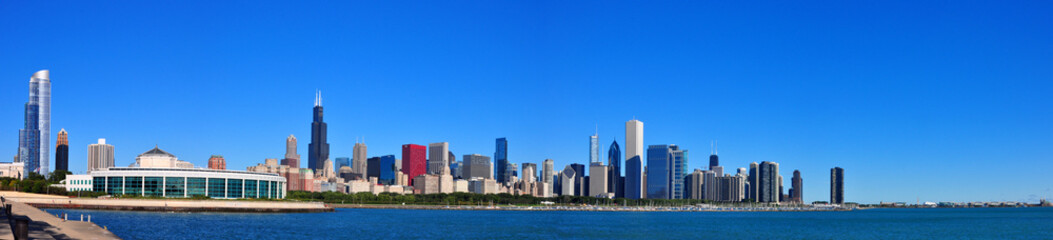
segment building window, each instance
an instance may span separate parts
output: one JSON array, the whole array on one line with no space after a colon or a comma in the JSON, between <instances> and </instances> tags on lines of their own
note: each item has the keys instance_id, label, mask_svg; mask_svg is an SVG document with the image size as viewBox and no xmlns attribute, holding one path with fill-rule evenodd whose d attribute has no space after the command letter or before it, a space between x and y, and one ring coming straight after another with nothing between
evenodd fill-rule
<instances>
[{"instance_id":1,"label":"building window","mask_svg":"<svg viewBox=\"0 0 1053 240\"><path fill-rule=\"evenodd\" d=\"M141 177L125 177L125 195L142 196L143 178Z\"/></svg>"},{"instance_id":2,"label":"building window","mask_svg":"<svg viewBox=\"0 0 1053 240\"><path fill-rule=\"evenodd\" d=\"M106 178L104 177L94 177L94 180L92 186L94 191L100 192L104 192L108 189L105 189Z\"/></svg>"},{"instance_id":3,"label":"building window","mask_svg":"<svg viewBox=\"0 0 1053 240\"><path fill-rule=\"evenodd\" d=\"M225 189L225 179L217 178L208 178L208 196L212 198L226 198Z\"/></svg>"},{"instance_id":4,"label":"building window","mask_svg":"<svg viewBox=\"0 0 1053 240\"><path fill-rule=\"evenodd\" d=\"M185 190L184 191L185 178L181 177L166 177L164 192L166 197L183 197Z\"/></svg>"},{"instance_id":5,"label":"building window","mask_svg":"<svg viewBox=\"0 0 1053 240\"><path fill-rule=\"evenodd\" d=\"M259 186L260 195L259 198L269 198L269 187L270 185L268 181L259 181L260 188Z\"/></svg>"},{"instance_id":6,"label":"building window","mask_svg":"<svg viewBox=\"0 0 1053 240\"><path fill-rule=\"evenodd\" d=\"M144 182L145 189L143 194L146 196L151 196L158 197L163 196L163 177L145 177Z\"/></svg>"},{"instance_id":7,"label":"building window","mask_svg":"<svg viewBox=\"0 0 1053 240\"><path fill-rule=\"evenodd\" d=\"M256 180L246 180L244 181L245 189L245 198L258 198L258 181Z\"/></svg>"},{"instance_id":8,"label":"building window","mask_svg":"<svg viewBox=\"0 0 1053 240\"><path fill-rule=\"evenodd\" d=\"M107 187L106 192L107 194L116 195L124 194L123 183L123 177L107 177Z\"/></svg>"},{"instance_id":9,"label":"building window","mask_svg":"<svg viewBox=\"0 0 1053 240\"><path fill-rule=\"evenodd\" d=\"M187 196L206 196L206 178L187 178Z\"/></svg>"},{"instance_id":10,"label":"building window","mask_svg":"<svg viewBox=\"0 0 1053 240\"><path fill-rule=\"evenodd\" d=\"M238 179L228 179L227 182L227 197L230 198L242 198L242 180Z\"/></svg>"}]
</instances>

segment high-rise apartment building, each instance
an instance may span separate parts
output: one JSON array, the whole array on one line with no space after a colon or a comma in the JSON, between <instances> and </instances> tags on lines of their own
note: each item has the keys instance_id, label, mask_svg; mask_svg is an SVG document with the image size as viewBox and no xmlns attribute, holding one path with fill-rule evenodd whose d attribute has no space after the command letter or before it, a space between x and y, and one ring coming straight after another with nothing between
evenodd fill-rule
<instances>
[{"instance_id":1,"label":"high-rise apartment building","mask_svg":"<svg viewBox=\"0 0 1053 240\"><path fill-rule=\"evenodd\" d=\"M495 153L493 158L496 163L496 168L494 174L498 183L504 183L509 182L510 177L512 177L508 175L508 168L509 162L507 156L507 152L508 144L507 139L502 137L496 139Z\"/></svg>"},{"instance_id":2,"label":"high-rise apartment building","mask_svg":"<svg viewBox=\"0 0 1053 240\"><path fill-rule=\"evenodd\" d=\"M608 192L614 193L615 198L620 198L624 197L624 179L622 176L622 168L621 151L617 142L613 141L609 148L608 155Z\"/></svg>"},{"instance_id":3,"label":"high-rise apartment building","mask_svg":"<svg viewBox=\"0 0 1053 240\"><path fill-rule=\"evenodd\" d=\"M106 144L106 139L100 138L96 144L90 144L88 147L88 165L87 172L89 173L93 171L106 169L114 166L114 155L115 149L113 145Z\"/></svg>"},{"instance_id":4,"label":"high-rise apartment building","mask_svg":"<svg viewBox=\"0 0 1053 240\"><path fill-rule=\"evenodd\" d=\"M317 172L322 170L324 162L329 159L329 145L327 142L327 125L323 120L323 111L321 93L317 91L316 96L315 105L313 109L313 116L311 141L309 144L309 168Z\"/></svg>"},{"instance_id":5,"label":"high-rise apartment building","mask_svg":"<svg viewBox=\"0 0 1053 240\"><path fill-rule=\"evenodd\" d=\"M367 146L363 143L360 142L355 144L353 148L352 165L352 173L359 178L363 179L367 179L368 172L367 165Z\"/></svg>"},{"instance_id":6,"label":"high-rise apartment building","mask_svg":"<svg viewBox=\"0 0 1053 240\"><path fill-rule=\"evenodd\" d=\"M752 199L753 202L759 202L759 184L760 180L759 163L753 162L749 164L749 171L746 184L749 187L746 191L747 198Z\"/></svg>"},{"instance_id":7,"label":"high-rise apartment building","mask_svg":"<svg viewBox=\"0 0 1053 240\"><path fill-rule=\"evenodd\" d=\"M704 194L704 190L703 186L704 178L705 171L699 169L695 169L692 173L688 174L684 181L685 191L684 199L703 199Z\"/></svg>"},{"instance_id":8,"label":"high-rise apartment building","mask_svg":"<svg viewBox=\"0 0 1053 240\"><path fill-rule=\"evenodd\" d=\"M211 155L211 156L208 161L208 169L225 170L226 170L226 165L224 157L221 155Z\"/></svg>"},{"instance_id":9,"label":"high-rise apartment building","mask_svg":"<svg viewBox=\"0 0 1053 240\"><path fill-rule=\"evenodd\" d=\"M48 70L40 70L31 76L29 87L29 98L25 106L25 120L24 128L19 131L19 161L24 163L23 175L27 177L29 172L34 172L45 176L50 171L49 167L50 157L50 119L51 85Z\"/></svg>"},{"instance_id":10,"label":"high-rise apartment building","mask_svg":"<svg viewBox=\"0 0 1053 240\"><path fill-rule=\"evenodd\" d=\"M448 168L449 158L448 160L449 144L446 142L441 142L437 143L433 143L429 144L428 149L428 174L443 175L444 173L448 174L449 166Z\"/></svg>"},{"instance_id":11,"label":"high-rise apartment building","mask_svg":"<svg viewBox=\"0 0 1053 240\"><path fill-rule=\"evenodd\" d=\"M549 183L551 184L554 183L555 170L554 169L554 161L551 159L547 159L543 161L542 165L542 169L541 176L542 182Z\"/></svg>"},{"instance_id":12,"label":"high-rise apartment building","mask_svg":"<svg viewBox=\"0 0 1053 240\"><path fill-rule=\"evenodd\" d=\"M831 177L830 204L844 204L844 171L841 167L836 167L831 169Z\"/></svg>"},{"instance_id":13,"label":"high-rise apartment building","mask_svg":"<svg viewBox=\"0 0 1053 240\"><path fill-rule=\"evenodd\" d=\"M642 156L643 152L643 122L634 119L626 122L625 133L626 137L625 156L625 171L624 190L625 198L632 199L642 199L644 196L644 169Z\"/></svg>"},{"instance_id":14,"label":"high-rise apartment building","mask_svg":"<svg viewBox=\"0 0 1053 240\"><path fill-rule=\"evenodd\" d=\"M527 182L536 182L538 181L537 174L537 165L534 163L522 163L522 168L521 172L522 178L521 176L522 181Z\"/></svg>"},{"instance_id":15,"label":"high-rise apartment building","mask_svg":"<svg viewBox=\"0 0 1053 240\"><path fill-rule=\"evenodd\" d=\"M427 147L415 144L404 144L402 147L402 172L408 177L410 186L416 186L413 183L418 175L427 174L427 166L426 159Z\"/></svg>"},{"instance_id":16,"label":"high-rise apartment building","mask_svg":"<svg viewBox=\"0 0 1053 240\"><path fill-rule=\"evenodd\" d=\"M779 202L781 196L780 186L779 163L765 161L760 164L759 171L758 202Z\"/></svg>"},{"instance_id":17,"label":"high-rise apartment building","mask_svg":"<svg viewBox=\"0 0 1053 240\"><path fill-rule=\"evenodd\" d=\"M291 168L299 168L300 166L299 162L300 156L297 152L297 140L291 133L286 141L286 150L285 157L281 160L281 164L287 166ZM293 182L291 179L289 182Z\"/></svg>"},{"instance_id":18,"label":"high-rise apartment building","mask_svg":"<svg viewBox=\"0 0 1053 240\"><path fill-rule=\"evenodd\" d=\"M55 171L69 171L68 164L68 151L69 147L68 138L68 133L63 129L61 129L57 137L55 156Z\"/></svg>"},{"instance_id":19,"label":"high-rise apartment building","mask_svg":"<svg viewBox=\"0 0 1053 240\"><path fill-rule=\"evenodd\" d=\"M803 203L803 179L800 174L800 170L794 170L793 174L790 192L790 202Z\"/></svg>"}]
</instances>

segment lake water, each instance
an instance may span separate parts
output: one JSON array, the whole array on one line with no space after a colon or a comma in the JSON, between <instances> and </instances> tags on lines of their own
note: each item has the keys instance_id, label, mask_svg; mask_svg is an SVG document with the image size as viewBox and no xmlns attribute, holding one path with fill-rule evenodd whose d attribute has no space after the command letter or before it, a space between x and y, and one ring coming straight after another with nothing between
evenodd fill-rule
<instances>
[{"instance_id":1,"label":"lake water","mask_svg":"<svg viewBox=\"0 0 1053 240\"><path fill-rule=\"evenodd\" d=\"M93 221L125 239L422 239L712 239L1053 239L1053 208L980 208L974 209L875 209L844 212L588 212L410 210L382 209L341 209L328 213L176 213L46 209L50 213L68 213L71 219L77 219L80 214L90 214Z\"/></svg>"}]
</instances>

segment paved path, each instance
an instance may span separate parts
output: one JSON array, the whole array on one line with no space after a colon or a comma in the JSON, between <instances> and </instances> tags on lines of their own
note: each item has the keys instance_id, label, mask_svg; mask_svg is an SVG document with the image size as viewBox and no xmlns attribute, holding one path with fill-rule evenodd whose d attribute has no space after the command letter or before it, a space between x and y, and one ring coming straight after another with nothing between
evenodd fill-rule
<instances>
[{"instance_id":1,"label":"paved path","mask_svg":"<svg viewBox=\"0 0 1053 240\"><path fill-rule=\"evenodd\" d=\"M12 205L12 214L29 217L32 221L29 226L29 237L32 239L121 239L107 230L93 223L77 221L79 216L73 221L64 221L60 218L41 210L23 203L16 202L8 200L7 203ZM10 225L7 224L7 217L5 216L0 224L0 239L13 239Z\"/></svg>"}]
</instances>

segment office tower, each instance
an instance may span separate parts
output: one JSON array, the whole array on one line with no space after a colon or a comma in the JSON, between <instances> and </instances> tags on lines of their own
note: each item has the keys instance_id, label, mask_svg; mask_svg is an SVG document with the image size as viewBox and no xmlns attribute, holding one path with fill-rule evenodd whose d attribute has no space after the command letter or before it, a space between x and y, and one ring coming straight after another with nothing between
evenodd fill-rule
<instances>
[{"instance_id":1,"label":"office tower","mask_svg":"<svg viewBox=\"0 0 1053 240\"><path fill-rule=\"evenodd\" d=\"M542 174L541 176L542 182L549 183L554 183L554 179L553 179L555 174L554 167L554 161L551 159L547 159L543 161L542 168Z\"/></svg>"},{"instance_id":2,"label":"office tower","mask_svg":"<svg viewBox=\"0 0 1053 240\"><path fill-rule=\"evenodd\" d=\"M574 193L575 196L587 196L588 187L585 183L585 179L586 175L585 172L586 166L578 163L574 163L569 165L575 172L575 176L573 184L575 184Z\"/></svg>"},{"instance_id":3,"label":"office tower","mask_svg":"<svg viewBox=\"0 0 1053 240\"><path fill-rule=\"evenodd\" d=\"M681 149L675 145L670 145L671 154L670 157L672 161L671 181L672 191L672 199L683 199L684 191L683 180L687 173L688 154L688 150Z\"/></svg>"},{"instance_id":4,"label":"office tower","mask_svg":"<svg viewBox=\"0 0 1053 240\"><path fill-rule=\"evenodd\" d=\"M621 169L622 164L621 157L621 151L617 142L613 141L609 148L608 155L608 163L609 167L608 174L608 192L614 193L615 198L620 198L624 197L624 180Z\"/></svg>"},{"instance_id":5,"label":"office tower","mask_svg":"<svg viewBox=\"0 0 1053 240\"><path fill-rule=\"evenodd\" d=\"M96 144L90 144L88 148L88 165L87 172L89 173L96 170L103 170L114 166L114 155L115 149L113 145L106 144L106 139L100 138Z\"/></svg>"},{"instance_id":6,"label":"office tower","mask_svg":"<svg viewBox=\"0 0 1053 240\"><path fill-rule=\"evenodd\" d=\"M450 164L450 168L451 174L454 179L463 179L463 169L465 165L462 161L452 161Z\"/></svg>"},{"instance_id":7,"label":"office tower","mask_svg":"<svg viewBox=\"0 0 1053 240\"><path fill-rule=\"evenodd\" d=\"M409 186L416 186L413 182L416 177L427 172L427 166L426 159L427 147L415 144L404 144L402 147L402 171L410 181Z\"/></svg>"},{"instance_id":8,"label":"office tower","mask_svg":"<svg viewBox=\"0 0 1053 240\"><path fill-rule=\"evenodd\" d=\"M221 155L211 155L211 156L208 161L208 169L225 170L226 170L226 165L224 157Z\"/></svg>"},{"instance_id":9,"label":"office tower","mask_svg":"<svg viewBox=\"0 0 1053 240\"><path fill-rule=\"evenodd\" d=\"M600 153L600 151L598 139L598 134L596 135L589 136L589 159L590 165L591 167L591 163L601 163L599 151Z\"/></svg>"},{"instance_id":10,"label":"office tower","mask_svg":"<svg viewBox=\"0 0 1053 240\"><path fill-rule=\"evenodd\" d=\"M589 196L607 198L609 193L608 190L608 167L601 162L593 162L590 164L589 175Z\"/></svg>"},{"instance_id":11,"label":"office tower","mask_svg":"<svg viewBox=\"0 0 1053 240\"><path fill-rule=\"evenodd\" d=\"M694 171L686 176L684 180L685 192L684 199L703 199L704 194L704 190L703 186L704 178L705 171L699 169L695 169Z\"/></svg>"},{"instance_id":12,"label":"office tower","mask_svg":"<svg viewBox=\"0 0 1053 240\"><path fill-rule=\"evenodd\" d=\"M625 153L625 166L624 193L626 198L631 199L642 199L644 196L644 177L643 172L644 168L642 156L643 152L643 122L634 119L626 122L625 133L626 138Z\"/></svg>"},{"instance_id":13,"label":"office tower","mask_svg":"<svg viewBox=\"0 0 1053 240\"><path fill-rule=\"evenodd\" d=\"M327 125L323 120L323 114L322 99L319 90L316 95L315 105L313 109L313 116L311 141L309 144L309 168L318 171L323 168L324 161L329 159L329 145L327 142Z\"/></svg>"},{"instance_id":14,"label":"office tower","mask_svg":"<svg viewBox=\"0 0 1053 240\"><path fill-rule=\"evenodd\" d=\"M758 170L759 174L758 198L758 202L779 202L779 198L781 197L781 193L779 189L779 164L774 162L763 161L760 165Z\"/></svg>"},{"instance_id":15,"label":"office tower","mask_svg":"<svg viewBox=\"0 0 1053 240\"><path fill-rule=\"evenodd\" d=\"M443 169L448 169L447 163L449 162L448 158L449 146L447 142L441 142L437 143L432 143L428 145L428 174L442 175Z\"/></svg>"},{"instance_id":16,"label":"office tower","mask_svg":"<svg viewBox=\"0 0 1053 240\"><path fill-rule=\"evenodd\" d=\"M578 196L577 193L580 193L580 190L575 188L578 186L575 183L577 178L577 172L571 165L567 165L563 170L560 175L560 184L562 188L561 195L572 196Z\"/></svg>"},{"instance_id":17,"label":"office tower","mask_svg":"<svg viewBox=\"0 0 1053 240\"><path fill-rule=\"evenodd\" d=\"M792 183L790 191L790 201L799 203L803 203L803 179L801 178L799 170L794 170L792 180L791 178Z\"/></svg>"},{"instance_id":18,"label":"office tower","mask_svg":"<svg viewBox=\"0 0 1053 240\"><path fill-rule=\"evenodd\" d=\"M755 162L749 163L749 173L747 177L747 184L749 187L746 192L747 198L752 199L754 203L759 201L759 180L760 176L759 171L759 164Z\"/></svg>"},{"instance_id":19,"label":"office tower","mask_svg":"<svg viewBox=\"0 0 1053 240\"><path fill-rule=\"evenodd\" d=\"M462 177L465 179L479 178L488 179L493 179L493 173L491 170L492 165L489 157L478 154L472 154L468 155L463 155L462 162L463 160L464 165L462 169Z\"/></svg>"},{"instance_id":20,"label":"office tower","mask_svg":"<svg viewBox=\"0 0 1053 240\"><path fill-rule=\"evenodd\" d=\"M844 204L844 192L843 173L843 169L839 167L831 168L831 179L830 204Z\"/></svg>"},{"instance_id":21,"label":"office tower","mask_svg":"<svg viewBox=\"0 0 1053 240\"><path fill-rule=\"evenodd\" d=\"M381 167L382 167L380 162L381 158L379 157L369 157L371 158L367 158L366 175L363 179L367 180L374 177L379 179L380 175Z\"/></svg>"},{"instance_id":22,"label":"office tower","mask_svg":"<svg viewBox=\"0 0 1053 240\"><path fill-rule=\"evenodd\" d=\"M647 154L647 199L672 199L672 174L673 162L671 158L671 149L669 145L650 145Z\"/></svg>"},{"instance_id":23,"label":"office tower","mask_svg":"<svg viewBox=\"0 0 1053 240\"><path fill-rule=\"evenodd\" d=\"M385 155L380 157L380 177L377 178L378 182L385 185L390 185L395 184L395 155Z\"/></svg>"},{"instance_id":24,"label":"office tower","mask_svg":"<svg viewBox=\"0 0 1053 240\"><path fill-rule=\"evenodd\" d=\"M518 165L514 163L508 163L506 168L505 175L507 177L509 181L506 181L506 183L511 183L515 182L512 180L518 180L518 173L517 168L518 170Z\"/></svg>"},{"instance_id":25,"label":"office tower","mask_svg":"<svg viewBox=\"0 0 1053 240\"><path fill-rule=\"evenodd\" d=\"M281 160L281 164L287 166L291 168L299 168L300 166L299 162L300 156L297 152L297 140L291 133L286 142L286 150L285 157Z\"/></svg>"},{"instance_id":26,"label":"office tower","mask_svg":"<svg viewBox=\"0 0 1053 240\"><path fill-rule=\"evenodd\" d=\"M334 163L334 168L338 170L341 169L346 166L350 169L354 169L352 167L351 163L351 158L347 157L336 157ZM347 180L351 180L349 179L344 179ZM352 171L351 173L353 173L353 170Z\"/></svg>"},{"instance_id":27,"label":"office tower","mask_svg":"<svg viewBox=\"0 0 1053 240\"><path fill-rule=\"evenodd\" d=\"M30 80L29 91L29 99L25 105L24 120L24 128L19 130L19 161L24 163L23 176L28 176L28 172L34 172L45 176L49 172L50 148L50 112L51 90L48 70L41 70L33 74Z\"/></svg>"},{"instance_id":28,"label":"office tower","mask_svg":"<svg viewBox=\"0 0 1053 240\"><path fill-rule=\"evenodd\" d=\"M710 169L711 171L713 167L719 166L719 161L716 145L714 142L713 150L709 158L709 163Z\"/></svg>"},{"instance_id":29,"label":"office tower","mask_svg":"<svg viewBox=\"0 0 1053 240\"><path fill-rule=\"evenodd\" d=\"M352 167L352 173L362 179L367 179L368 172L367 165L367 146L363 143L359 142L353 146Z\"/></svg>"},{"instance_id":30,"label":"office tower","mask_svg":"<svg viewBox=\"0 0 1053 240\"><path fill-rule=\"evenodd\" d=\"M496 163L495 175L498 183L504 183L508 182L511 177L507 175L508 167L507 151L508 143L506 138L497 138L496 143L494 156L494 160Z\"/></svg>"},{"instance_id":31,"label":"office tower","mask_svg":"<svg viewBox=\"0 0 1053 240\"><path fill-rule=\"evenodd\" d=\"M522 174L521 172L522 177L522 181L527 182L534 182L538 181L537 174L537 165L534 163L522 163Z\"/></svg>"},{"instance_id":32,"label":"office tower","mask_svg":"<svg viewBox=\"0 0 1053 240\"><path fill-rule=\"evenodd\" d=\"M61 129L57 137L55 160L55 170L58 171L60 170L69 172L68 165L68 133L63 129Z\"/></svg>"}]
</instances>

